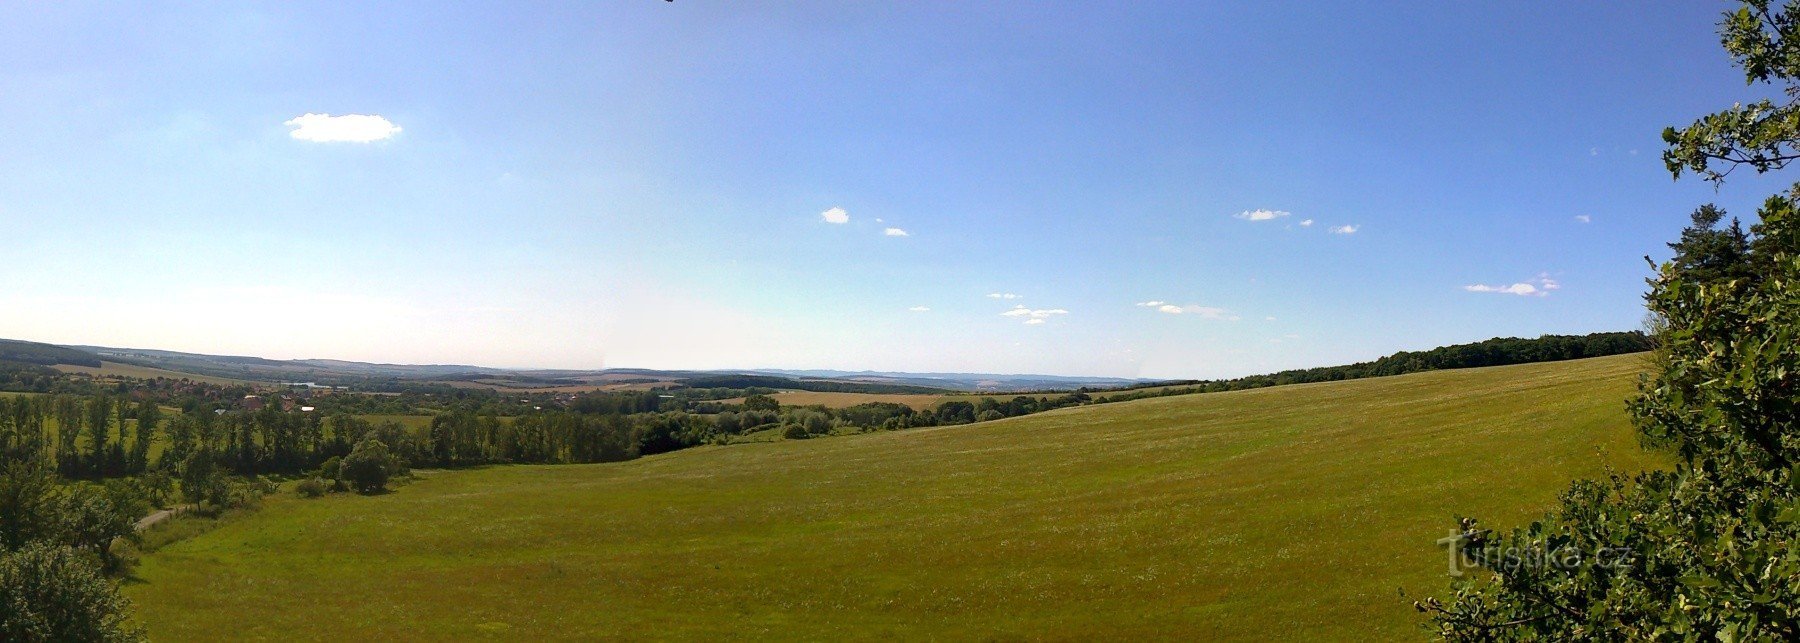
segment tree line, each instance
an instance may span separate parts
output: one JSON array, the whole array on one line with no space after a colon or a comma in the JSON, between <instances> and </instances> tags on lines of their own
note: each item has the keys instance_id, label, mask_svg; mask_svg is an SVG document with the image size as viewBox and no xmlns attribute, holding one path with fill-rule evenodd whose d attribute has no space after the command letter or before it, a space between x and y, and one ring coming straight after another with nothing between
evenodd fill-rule
<instances>
[{"instance_id":1,"label":"tree line","mask_svg":"<svg viewBox=\"0 0 1800 643\"><path fill-rule=\"evenodd\" d=\"M1445 346L1424 351L1400 352L1371 361L1347 365L1288 370L1275 373L1220 380L1192 380L1160 383L1155 390L1116 389L1125 392L1105 395L1102 399L1111 402L1172 395L1232 391L1283 385L1337 381L1408 374L1427 371L1511 365L1590 358L1650 351L1655 345L1653 338L1640 331L1594 333L1586 335L1545 335L1534 339L1514 338L1496 338L1474 343ZM1108 391L1090 391L1101 395Z\"/></svg>"}]
</instances>

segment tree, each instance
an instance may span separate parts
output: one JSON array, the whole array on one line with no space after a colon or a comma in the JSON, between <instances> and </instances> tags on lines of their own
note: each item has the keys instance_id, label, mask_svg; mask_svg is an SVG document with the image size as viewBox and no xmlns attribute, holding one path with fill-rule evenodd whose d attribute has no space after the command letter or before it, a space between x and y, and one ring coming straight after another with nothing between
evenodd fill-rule
<instances>
[{"instance_id":1,"label":"tree","mask_svg":"<svg viewBox=\"0 0 1800 643\"><path fill-rule=\"evenodd\" d=\"M215 456L210 449L202 448L191 452L182 465L179 485L183 497L188 503L199 504L211 502L218 506L218 500L228 495L222 489L227 486L222 474L218 469Z\"/></svg>"},{"instance_id":2,"label":"tree","mask_svg":"<svg viewBox=\"0 0 1800 643\"><path fill-rule=\"evenodd\" d=\"M1660 321L1658 371L1644 382L1629 407L1640 431L1654 443L1670 446L1680 458L1673 470L1574 483L1557 510L1528 526L1501 535L1465 518L1458 536L1448 541L1471 563L1488 571L1457 582L1450 600L1428 599L1418 602L1444 637L1461 640L1800 640L1800 437L1800 212L1797 190L1767 199L1745 247L1729 229L1723 237L1711 235L1724 213L1703 208L1677 247L1678 259L1661 266L1646 303ZM1674 176L1689 170L1717 182L1743 164L1762 172L1782 168L1800 148L1800 108L1763 102L1707 116L1688 128L1664 133L1670 147L1663 157ZM1762 0L1747 0L1723 22L1724 44L1752 82L1782 82L1790 99L1800 94L1800 17Z\"/></svg>"},{"instance_id":3,"label":"tree","mask_svg":"<svg viewBox=\"0 0 1800 643\"><path fill-rule=\"evenodd\" d=\"M115 485L103 491L87 487L79 487L65 499L61 513L67 527L68 541L77 547L95 552L104 568L109 571L115 568L117 561L113 558L111 548L114 540L136 537L135 522L148 509L123 492L123 485Z\"/></svg>"},{"instance_id":4,"label":"tree","mask_svg":"<svg viewBox=\"0 0 1800 643\"><path fill-rule=\"evenodd\" d=\"M976 421L976 411L974 405L966 401L951 401L940 404L937 408L935 414L939 424L964 424Z\"/></svg>"},{"instance_id":5,"label":"tree","mask_svg":"<svg viewBox=\"0 0 1800 643\"><path fill-rule=\"evenodd\" d=\"M38 541L0 555L0 639L11 641L143 641L143 633L128 624L129 604L88 558L66 546Z\"/></svg>"},{"instance_id":6,"label":"tree","mask_svg":"<svg viewBox=\"0 0 1800 643\"><path fill-rule=\"evenodd\" d=\"M1677 177L1689 171L1718 184L1736 169L1747 166L1759 174L1781 169L1800 156L1800 105L1791 101L1780 105L1765 99L1735 106L1701 118L1686 128L1665 128L1663 138L1668 147L1661 156L1670 172ZM1739 9L1725 14L1721 27L1722 44L1744 73L1748 85L1780 85L1790 99L1796 96L1796 79L1800 79L1800 18L1784 4L1776 5L1769 0L1743 0Z\"/></svg>"},{"instance_id":7,"label":"tree","mask_svg":"<svg viewBox=\"0 0 1800 643\"><path fill-rule=\"evenodd\" d=\"M186 460L193 450L199 433L198 421L189 415L177 415L169 424L167 428L169 443L163 452L159 461L159 466L169 469L174 469Z\"/></svg>"},{"instance_id":8,"label":"tree","mask_svg":"<svg viewBox=\"0 0 1800 643\"><path fill-rule=\"evenodd\" d=\"M780 407L779 402L772 397L758 394L747 396L742 405L745 410L754 411L778 411Z\"/></svg>"},{"instance_id":9,"label":"tree","mask_svg":"<svg viewBox=\"0 0 1800 643\"><path fill-rule=\"evenodd\" d=\"M1734 218L1728 227L1719 227L1727 213L1711 204L1700 206L1691 216L1692 222L1682 233L1679 241L1667 245L1676 253L1669 263L1682 277L1692 282L1707 284L1752 277L1753 273L1749 264L1750 242L1739 221Z\"/></svg>"},{"instance_id":10,"label":"tree","mask_svg":"<svg viewBox=\"0 0 1800 643\"><path fill-rule=\"evenodd\" d=\"M79 473L80 463L80 456L77 450L77 441L82 428L82 408L77 399L69 396L57 396L52 403L53 412L57 425L57 459L59 470L66 476L72 476Z\"/></svg>"},{"instance_id":11,"label":"tree","mask_svg":"<svg viewBox=\"0 0 1800 643\"><path fill-rule=\"evenodd\" d=\"M150 447L154 439L161 417L161 410L153 401L144 401L136 410L136 427L133 444L126 468L128 472L134 474L141 473L148 468Z\"/></svg>"},{"instance_id":12,"label":"tree","mask_svg":"<svg viewBox=\"0 0 1800 643\"><path fill-rule=\"evenodd\" d=\"M34 541L55 539L60 536L62 525L60 513L62 504L55 476L36 462L24 461L7 462L0 471L0 550L14 549Z\"/></svg>"},{"instance_id":13,"label":"tree","mask_svg":"<svg viewBox=\"0 0 1800 643\"><path fill-rule=\"evenodd\" d=\"M350 454L342 460L340 467L340 476L352 489L365 494L377 493L384 490L389 477L390 459L387 446L372 435L357 443Z\"/></svg>"},{"instance_id":14,"label":"tree","mask_svg":"<svg viewBox=\"0 0 1800 643\"><path fill-rule=\"evenodd\" d=\"M112 407L112 401L102 395L89 400L87 408L87 428L90 440L91 454L88 466L93 474L97 476L106 474L106 464L109 451L107 447L110 429L110 419Z\"/></svg>"}]
</instances>

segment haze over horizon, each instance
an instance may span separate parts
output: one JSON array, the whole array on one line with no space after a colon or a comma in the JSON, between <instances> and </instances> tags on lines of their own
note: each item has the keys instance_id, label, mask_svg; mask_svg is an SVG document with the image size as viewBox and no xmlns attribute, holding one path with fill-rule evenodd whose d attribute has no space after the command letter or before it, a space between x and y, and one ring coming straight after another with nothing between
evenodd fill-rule
<instances>
[{"instance_id":1,"label":"haze over horizon","mask_svg":"<svg viewBox=\"0 0 1800 643\"><path fill-rule=\"evenodd\" d=\"M513 7L359 3L136 8L88 4L0 6L0 137L0 221L10 233L0 298L0 338L294 359L551 368L765 368L1209 378L1368 360L1388 353L1500 337L1637 329L1648 255L1661 258L1695 206L1713 200L1744 219L1777 183L1746 174L1721 193L1699 180L1673 182L1659 160L1661 129L1716 110L1722 96L1750 98L1710 29L1721 7L1706 3L1572 7L1249 7L1238 3L757 5L679 1Z\"/></svg>"}]
</instances>

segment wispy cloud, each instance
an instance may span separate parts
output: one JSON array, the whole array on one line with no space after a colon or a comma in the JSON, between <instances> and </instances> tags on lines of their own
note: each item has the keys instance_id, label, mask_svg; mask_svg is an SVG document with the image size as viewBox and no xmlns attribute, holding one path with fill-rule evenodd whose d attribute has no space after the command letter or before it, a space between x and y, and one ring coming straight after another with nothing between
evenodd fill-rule
<instances>
[{"instance_id":1,"label":"wispy cloud","mask_svg":"<svg viewBox=\"0 0 1800 643\"><path fill-rule=\"evenodd\" d=\"M325 114L308 113L282 123L293 128L289 133L293 139L314 142L355 142L366 143L390 138L401 132L402 128L379 115L348 114L340 116Z\"/></svg>"},{"instance_id":2,"label":"wispy cloud","mask_svg":"<svg viewBox=\"0 0 1800 643\"><path fill-rule=\"evenodd\" d=\"M1192 315L1205 319L1225 321L1239 321L1242 317L1224 308L1195 305L1180 306L1161 301L1153 300L1135 304L1136 306L1150 308L1160 313L1180 315Z\"/></svg>"},{"instance_id":3,"label":"wispy cloud","mask_svg":"<svg viewBox=\"0 0 1800 643\"><path fill-rule=\"evenodd\" d=\"M1560 283L1546 275L1541 275L1537 278L1508 285L1498 285L1476 284L1464 286L1465 290L1470 292L1485 293L1507 294L1521 296L1533 296L1542 297L1546 296L1551 292L1560 289Z\"/></svg>"},{"instance_id":4,"label":"wispy cloud","mask_svg":"<svg viewBox=\"0 0 1800 643\"><path fill-rule=\"evenodd\" d=\"M1290 216L1291 212L1266 209L1257 209L1255 210L1247 210L1234 215L1235 218L1250 221L1266 221L1284 217Z\"/></svg>"},{"instance_id":5,"label":"wispy cloud","mask_svg":"<svg viewBox=\"0 0 1800 643\"><path fill-rule=\"evenodd\" d=\"M1024 318L1026 324L1043 324L1046 318L1057 316L1066 315L1070 312L1063 309L1033 309L1020 305L1001 313L1002 316L1018 318Z\"/></svg>"},{"instance_id":6,"label":"wispy cloud","mask_svg":"<svg viewBox=\"0 0 1800 643\"><path fill-rule=\"evenodd\" d=\"M1013 300L1022 298L1022 296L1020 295L1008 292L996 292L986 295L987 298L996 299Z\"/></svg>"},{"instance_id":7,"label":"wispy cloud","mask_svg":"<svg viewBox=\"0 0 1800 643\"><path fill-rule=\"evenodd\" d=\"M1354 234L1358 231L1360 226L1356 225L1343 225L1330 228L1330 232L1334 234L1340 234L1345 235Z\"/></svg>"},{"instance_id":8,"label":"wispy cloud","mask_svg":"<svg viewBox=\"0 0 1800 643\"><path fill-rule=\"evenodd\" d=\"M1310 227L1316 222L1312 219L1306 219L1299 222L1300 227Z\"/></svg>"},{"instance_id":9,"label":"wispy cloud","mask_svg":"<svg viewBox=\"0 0 1800 643\"><path fill-rule=\"evenodd\" d=\"M1022 316L1026 316L1034 318L1041 318L1058 315L1065 315L1069 312L1065 309L1031 309L1019 304L1019 306L1004 312L1000 315L1015 317Z\"/></svg>"},{"instance_id":10,"label":"wispy cloud","mask_svg":"<svg viewBox=\"0 0 1800 643\"><path fill-rule=\"evenodd\" d=\"M927 312L931 310L931 308L924 306L914 306L908 309L908 310L912 312Z\"/></svg>"},{"instance_id":11,"label":"wispy cloud","mask_svg":"<svg viewBox=\"0 0 1800 643\"><path fill-rule=\"evenodd\" d=\"M1575 221L1585 224L1592 222L1592 216L1583 214L1585 215L1576 215L1574 218Z\"/></svg>"},{"instance_id":12,"label":"wispy cloud","mask_svg":"<svg viewBox=\"0 0 1800 643\"><path fill-rule=\"evenodd\" d=\"M908 232L900 228L890 227L884 229L883 233L885 236L898 237L905 237L910 236Z\"/></svg>"},{"instance_id":13,"label":"wispy cloud","mask_svg":"<svg viewBox=\"0 0 1800 643\"><path fill-rule=\"evenodd\" d=\"M850 218L846 210L840 207L833 207L821 213L822 220L827 223L836 224L843 224L848 222Z\"/></svg>"}]
</instances>

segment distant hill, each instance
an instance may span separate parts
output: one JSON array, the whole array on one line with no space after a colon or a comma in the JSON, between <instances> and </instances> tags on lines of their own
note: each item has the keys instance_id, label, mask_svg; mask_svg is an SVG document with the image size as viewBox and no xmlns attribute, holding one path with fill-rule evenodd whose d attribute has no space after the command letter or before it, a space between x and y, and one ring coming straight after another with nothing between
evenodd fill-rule
<instances>
[{"instance_id":1,"label":"distant hill","mask_svg":"<svg viewBox=\"0 0 1800 643\"><path fill-rule=\"evenodd\" d=\"M1158 383L1162 380L1097 377L1084 377L1026 374L960 373L921 373L868 371L761 369L753 373L837 380L866 382L969 391L995 391L999 392L1072 390L1085 388L1100 389L1122 388Z\"/></svg>"},{"instance_id":2,"label":"distant hill","mask_svg":"<svg viewBox=\"0 0 1800 643\"><path fill-rule=\"evenodd\" d=\"M425 387L481 387L510 392L615 390L621 388L765 388L794 391L884 394L992 393L1083 391L1127 391L1174 386L1194 387L1204 391L1231 390L1286 384L1356 379L1425 371L1588 358L1648 350L1651 339L1636 331L1572 336L1548 335L1531 339L1501 338L1422 351L1397 353L1371 362L1304 369L1225 380L1159 380L1019 374L952 373L774 369L692 371L627 368L587 370L551 369L506 369L466 365L400 365L328 359L276 360L258 357L210 355L161 350L89 346L64 346L0 339L0 362L48 365L101 366L101 360L210 377L265 383L310 382L373 391L397 392Z\"/></svg>"},{"instance_id":3,"label":"distant hill","mask_svg":"<svg viewBox=\"0 0 1800 643\"><path fill-rule=\"evenodd\" d=\"M63 364L76 366L101 367L101 359L93 353L74 348L41 343L13 340L0 340L0 362L15 362L48 366Z\"/></svg>"},{"instance_id":4,"label":"distant hill","mask_svg":"<svg viewBox=\"0 0 1800 643\"><path fill-rule=\"evenodd\" d=\"M701 371L628 368L586 370L564 369L506 369L466 365L400 365L328 359L276 360L258 357L198 354L164 350L94 346L64 347L26 342L7 342L22 346L38 347L72 361L31 363L97 366L102 360L198 375L267 383L304 382L378 389L434 384L489 387L501 390L580 389L627 383L701 387L754 386L788 390L864 393L922 393L1046 391L1120 387L1146 384L1152 380L1034 375L871 372L758 369Z\"/></svg>"}]
</instances>

